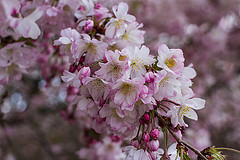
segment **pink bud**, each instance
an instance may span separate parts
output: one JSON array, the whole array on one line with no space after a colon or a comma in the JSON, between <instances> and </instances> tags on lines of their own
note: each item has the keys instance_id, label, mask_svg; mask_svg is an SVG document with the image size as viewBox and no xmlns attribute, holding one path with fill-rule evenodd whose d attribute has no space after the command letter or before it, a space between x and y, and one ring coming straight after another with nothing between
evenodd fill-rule
<instances>
[{"instance_id":1,"label":"pink bud","mask_svg":"<svg viewBox=\"0 0 240 160\"><path fill-rule=\"evenodd\" d=\"M143 125L146 123L141 119L139 119L139 123Z\"/></svg>"},{"instance_id":2,"label":"pink bud","mask_svg":"<svg viewBox=\"0 0 240 160\"><path fill-rule=\"evenodd\" d=\"M100 9L102 7L101 4L97 3L96 2L95 7L96 9Z\"/></svg>"},{"instance_id":3,"label":"pink bud","mask_svg":"<svg viewBox=\"0 0 240 160\"><path fill-rule=\"evenodd\" d=\"M85 7L81 6L77 9L83 11L85 9L83 8Z\"/></svg>"},{"instance_id":4,"label":"pink bud","mask_svg":"<svg viewBox=\"0 0 240 160\"><path fill-rule=\"evenodd\" d=\"M135 147L135 148L139 148L139 144L138 140L132 140L131 143L131 145Z\"/></svg>"},{"instance_id":5,"label":"pink bud","mask_svg":"<svg viewBox=\"0 0 240 160\"><path fill-rule=\"evenodd\" d=\"M89 20L86 21L84 29L84 32L87 32L93 28L94 24L94 22L93 21L89 19Z\"/></svg>"},{"instance_id":6,"label":"pink bud","mask_svg":"<svg viewBox=\"0 0 240 160\"><path fill-rule=\"evenodd\" d=\"M153 129L151 132L151 137L154 139L158 139L159 137L159 130L157 129Z\"/></svg>"},{"instance_id":7,"label":"pink bud","mask_svg":"<svg viewBox=\"0 0 240 160\"><path fill-rule=\"evenodd\" d=\"M151 140L149 143L149 149L152 151L157 151L159 147L159 141L157 140Z\"/></svg>"},{"instance_id":8,"label":"pink bud","mask_svg":"<svg viewBox=\"0 0 240 160\"><path fill-rule=\"evenodd\" d=\"M143 139L145 143L149 142L150 138L150 137L149 133L145 132L143 135Z\"/></svg>"},{"instance_id":9,"label":"pink bud","mask_svg":"<svg viewBox=\"0 0 240 160\"><path fill-rule=\"evenodd\" d=\"M91 72L90 68L88 67L84 67L79 71L80 73L79 79L82 79L90 76Z\"/></svg>"},{"instance_id":10,"label":"pink bud","mask_svg":"<svg viewBox=\"0 0 240 160\"><path fill-rule=\"evenodd\" d=\"M76 67L75 65L71 65L69 69L69 72L73 73L74 72L75 72L77 68Z\"/></svg>"},{"instance_id":11,"label":"pink bud","mask_svg":"<svg viewBox=\"0 0 240 160\"><path fill-rule=\"evenodd\" d=\"M152 72L147 72L145 75L145 81L149 83L153 81L154 79L154 73Z\"/></svg>"},{"instance_id":12,"label":"pink bud","mask_svg":"<svg viewBox=\"0 0 240 160\"><path fill-rule=\"evenodd\" d=\"M149 122L150 118L149 114L145 113L143 117L143 119L147 124Z\"/></svg>"}]
</instances>

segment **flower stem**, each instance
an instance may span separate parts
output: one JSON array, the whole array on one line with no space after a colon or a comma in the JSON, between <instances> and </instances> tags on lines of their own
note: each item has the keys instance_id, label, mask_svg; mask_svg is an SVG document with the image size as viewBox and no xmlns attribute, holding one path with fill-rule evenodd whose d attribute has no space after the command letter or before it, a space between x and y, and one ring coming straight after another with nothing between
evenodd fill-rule
<instances>
[{"instance_id":1,"label":"flower stem","mask_svg":"<svg viewBox=\"0 0 240 160\"><path fill-rule=\"evenodd\" d=\"M166 126L168 130L171 134L176 140L177 142L184 145L190 149L196 154L204 159L204 160L208 160L200 151L186 142L180 139L172 130L168 125L161 115L157 112L155 112L155 114L158 118L160 122L161 123L165 126Z\"/></svg>"}]
</instances>

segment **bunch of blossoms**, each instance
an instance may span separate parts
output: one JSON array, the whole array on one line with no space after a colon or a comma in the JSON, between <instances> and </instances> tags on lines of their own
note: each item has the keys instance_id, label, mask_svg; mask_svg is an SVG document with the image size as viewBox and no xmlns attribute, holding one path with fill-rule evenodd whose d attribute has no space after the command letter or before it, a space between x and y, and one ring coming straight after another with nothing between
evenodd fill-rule
<instances>
[{"instance_id":1,"label":"bunch of blossoms","mask_svg":"<svg viewBox=\"0 0 240 160\"><path fill-rule=\"evenodd\" d=\"M109 13L107 9L102 12L93 12L101 5L97 4L94 5L92 1L84 1L87 5L80 7L80 12L77 17L77 22L75 26L71 28L62 29L59 39L54 42L55 45L60 46L60 50L68 59L69 65L68 69L63 72L62 80L65 82L67 87L75 90L68 95L69 106L68 111L83 122L88 128L92 128L97 132L103 134L112 134L121 136L123 141L131 141L131 145L123 148L125 154L127 159L191 159L188 155L188 149L192 150L202 159L213 158L215 153L205 155L182 140L182 131L188 126L184 121L184 117L195 120L199 119L195 111L204 108L205 100L199 98L195 98L191 88L192 84L191 79L195 77L196 73L191 64L185 68L183 53L181 49L169 49L164 43L158 47L158 55L154 57L150 53L149 48L143 45L144 41L144 31L140 30L143 25L138 23L133 15L128 14L128 5L122 2L112 8L113 14ZM110 139L93 145L88 149L82 149L78 152L80 157L88 159L107 159L105 158L120 153L118 149L119 145L113 145ZM96 149L101 145L108 145L114 153L106 152L106 155L95 153ZM169 149L167 143L169 134L172 135L177 143L172 144ZM163 150L160 148L159 135L162 130L164 137ZM94 13L83 17L81 12L88 13ZM125 159L121 156L117 156L111 159ZM94 10L88 6L95 6Z\"/></svg>"}]
</instances>

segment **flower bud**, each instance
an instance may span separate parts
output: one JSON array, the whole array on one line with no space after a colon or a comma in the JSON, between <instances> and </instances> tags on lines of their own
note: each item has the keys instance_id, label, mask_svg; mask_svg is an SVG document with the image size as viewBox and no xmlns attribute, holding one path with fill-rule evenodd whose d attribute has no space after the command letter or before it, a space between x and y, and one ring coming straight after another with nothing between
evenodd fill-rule
<instances>
[{"instance_id":1,"label":"flower bud","mask_svg":"<svg viewBox=\"0 0 240 160\"><path fill-rule=\"evenodd\" d=\"M157 140L151 140L149 143L149 149L152 151L157 151L159 147L159 141Z\"/></svg>"},{"instance_id":2,"label":"flower bud","mask_svg":"<svg viewBox=\"0 0 240 160\"><path fill-rule=\"evenodd\" d=\"M150 137L149 133L145 132L143 135L143 139L145 143L149 142L150 138Z\"/></svg>"},{"instance_id":3,"label":"flower bud","mask_svg":"<svg viewBox=\"0 0 240 160\"><path fill-rule=\"evenodd\" d=\"M135 148L139 148L139 144L138 140L132 140L131 143L131 145L135 147Z\"/></svg>"},{"instance_id":4,"label":"flower bud","mask_svg":"<svg viewBox=\"0 0 240 160\"><path fill-rule=\"evenodd\" d=\"M158 139L159 137L159 130L155 128L155 130L154 128L151 132L151 137L154 139Z\"/></svg>"},{"instance_id":5,"label":"flower bud","mask_svg":"<svg viewBox=\"0 0 240 160\"><path fill-rule=\"evenodd\" d=\"M145 123L149 123L150 118L149 114L145 113L143 117L143 119Z\"/></svg>"},{"instance_id":6,"label":"flower bud","mask_svg":"<svg viewBox=\"0 0 240 160\"><path fill-rule=\"evenodd\" d=\"M153 81L154 79L154 73L152 72L147 72L145 75L145 81L149 83Z\"/></svg>"},{"instance_id":7,"label":"flower bud","mask_svg":"<svg viewBox=\"0 0 240 160\"><path fill-rule=\"evenodd\" d=\"M94 23L93 21L89 19L89 20L86 21L84 29L84 32L88 32L89 30L93 29Z\"/></svg>"},{"instance_id":8,"label":"flower bud","mask_svg":"<svg viewBox=\"0 0 240 160\"><path fill-rule=\"evenodd\" d=\"M88 67L84 67L79 71L80 73L79 79L82 79L90 76L91 72L90 68Z\"/></svg>"}]
</instances>

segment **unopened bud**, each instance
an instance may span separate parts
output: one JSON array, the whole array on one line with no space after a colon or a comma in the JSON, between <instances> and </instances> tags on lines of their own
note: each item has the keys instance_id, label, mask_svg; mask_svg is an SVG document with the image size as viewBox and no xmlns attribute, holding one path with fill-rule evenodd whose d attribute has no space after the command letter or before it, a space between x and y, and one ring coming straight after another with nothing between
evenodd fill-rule
<instances>
[{"instance_id":1,"label":"unopened bud","mask_svg":"<svg viewBox=\"0 0 240 160\"><path fill-rule=\"evenodd\" d=\"M135 148L139 148L139 144L138 140L132 140L131 143L131 145L135 147Z\"/></svg>"},{"instance_id":2,"label":"unopened bud","mask_svg":"<svg viewBox=\"0 0 240 160\"><path fill-rule=\"evenodd\" d=\"M149 133L145 132L143 135L143 139L145 143L149 142L150 138L150 137Z\"/></svg>"},{"instance_id":3,"label":"unopened bud","mask_svg":"<svg viewBox=\"0 0 240 160\"><path fill-rule=\"evenodd\" d=\"M159 141L157 140L151 140L149 143L149 149L152 151L157 151L159 148Z\"/></svg>"},{"instance_id":4,"label":"unopened bud","mask_svg":"<svg viewBox=\"0 0 240 160\"><path fill-rule=\"evenodd\" d=\"M159 130L157 129L153 129L151 132L151 137L154 139L158 139L159 137Z\"/></svg>"},{"instance_id":5,"label":"unopened bud","mask_svg":"<svg viewBox=\"0 0 240 160\"><path fill-rule=\"evenodd\" d=\"M153 81L154 79L154 73L152 72L147 72L145 75L145 81L149 83Z\"/></svg>"},{"instance_id":6,"label":"unopened bud","mask_svg":"<svg viewBox=\"0 0 240 160\"><path fill-rule=\"evenodd\" d=\"M149 123L150 118L149 114L145 113L143 117L144 122Z\"/></svg>"},{"instance_id":7,"label":"unopened bud","mask_svg":"<svg viewBox=\"0 0 240 160\"><path fill-rule=\"evenodd\" d=\"M84 29L84 32L88 32L89 30L93 29L94 23L93 21L89 19L89 20L86 21Z\"/></svg>"}]
</instances>

